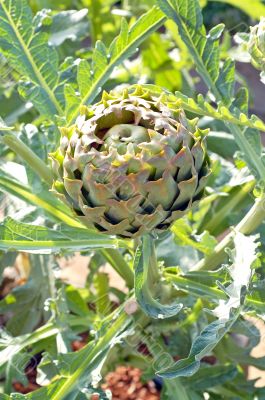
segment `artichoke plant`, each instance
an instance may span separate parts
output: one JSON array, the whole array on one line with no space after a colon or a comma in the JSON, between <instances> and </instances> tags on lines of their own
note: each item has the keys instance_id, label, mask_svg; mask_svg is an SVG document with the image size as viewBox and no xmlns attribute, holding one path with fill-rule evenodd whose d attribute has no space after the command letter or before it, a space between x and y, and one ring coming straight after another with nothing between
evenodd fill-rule
<instances>
[{"instance_id":1,"label":"artichoke plant","mask_svg":"<svg viewBox=\"0 0 265 400\"><path fill-rule=\"evenodd\" d=\"M251 59L254 66L258 69L262 71L265 71L265 17L262 17L259 24L258 24L253 27L251 27L251 30L248 43L248 50L251 56Z\"/></svg>"},{"instance_id":2,"label":"artichoke plant","mask_svg":"<svg viewBox=\"0 0 265 400\"><path fill-rule=\"evenodd\" d=\"M56 176L53 189L70 204L75 212L86 225L92 226L105 233L130 238L142 235L155 229L159 231L167 229L175 220L183 216L190 208L193 202L201 198L209 169L203 134L196 126L196 121L189 121L182 110L172 110L161 97L154 97L148 90L138 87L132 91L125 89L122 93L104 93L100 102L90 107L83 106L74 126L61 129L61 138L60 147L51 155Z\"/></svg>"}]
</instances>

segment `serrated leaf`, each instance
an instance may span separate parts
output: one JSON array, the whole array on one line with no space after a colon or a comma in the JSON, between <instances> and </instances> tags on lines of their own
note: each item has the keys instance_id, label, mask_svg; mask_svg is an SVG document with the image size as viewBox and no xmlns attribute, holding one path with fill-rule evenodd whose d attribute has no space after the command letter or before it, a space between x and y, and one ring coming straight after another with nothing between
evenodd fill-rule
<instances>
[{"instance_id":1,"label":"serrated leaf","mask_svg":"<svg viewBox=\"0 0 265 400\"><path fill-rule=\"evenodd\" d=\"M91 382L91 375L97 371L99 372L102 366L102 364L112 346L125 336L131 333L128 329L131 321L127 314L121 311L116 317L111 319L111 325L108 326L108 330L105 335L95 341L88 344L82 349L76 353L59 354L58 360L55 360L54 365L56 371L57 369L59 378L49 385L33 392L26 397L27 400L61 400L74 393L74 399L80 389L84 387Z\"/></svg>"},{"instance_id":2,"label":"serrated leaf","mask_svg":"<svg viewBox=\"0 0 265 400\"><path fill-rule=\"evenodd\" d=\"M225 25L221 23L222 24L219 24L215 26L210 30L208 35L209 35L211 39L215 41L216 40L220 39L221 36L224 30L225 26Z\"/></svg>"},{"instance_id":3,"label":"serrated leaf","mask_svg":"<svg viewBox=\"0 0 265 400\"><path fill-rule=\"evenodd\" d=\"M193 343L188 357L177 362L171 367L161 371L156 372L158 375L164 378L185 377L194 375L198 371L200 367L200 363L202 358L214 349L214 348L231 328L237 319L240 313L235 313L228 321L224 321L218 320L213 322L203 329L199 336L196 337Z\"/></svg>"},{"instance_id":4,"label":"serrated leaf","mask_svg":"<svg viewBox=\"0 0 265 400\"><path fill-rule=\"evenodd\" d=\"M261 157L262 151L261 135L260 135L259 131L255 129L248 128L244 130L244 135L252 148L253 148L256 154L256 157Z\"/></svg>"},{"instance_id":5,"label":"serrated leaf","mask_svg":"<svg viewBox=\"0 0 265 400\"><path fill-rule=\"evenodd\" d=\"M230 122L237 125L265 131L265 124L257 115L251 115L249 118L245 112L233 113L225 106L220 103L215 107L206 100L200 93L195 100L187 96L182 93L177 91L174 95L159 87L151 84L144 84L143 87L145 87L157 96L164 94L166 101L168 101L168 106L174 110L181 106L185 110L202 116L206 116L226 122ZM247 90L248 89L242 88L238 94L238 104L235 99L234 106L238 106L242 111L247 108L247 104L243 104L243 101L248 99Z\"/></svg>"},{"instance_id":6,"label":"serrated leaf","mask_svg":"<svg viewBox=\"0 0 265 400\"><path fill-rule=\"evenodd\" d=\"M62 249L80 250L84 249L101 248L115 248L119 242L118 240L112 237L104 235L88 229L72 228L65 225L60 225L55 229L51 229L41 226L26 224L16 221L9 217L0 224L0 250L17 250L41 254L60 251Z\"/></svg>"},{"instance_id":7,"label":"serrated leaf","mask_svg":"<svg viewBox=\"0 0 265 400\"><path fill-rule=\"evenodd\" d=\"M78 67L77 79L79 90L81 97L84 97L88 91L92 83L92 79L90 71L90 64L85 60L80 60Z\"/></svg>"},{"instance_id":8,"label":"serrated leaf","mask_svg":"<svg viewBox=\"0 0 265 400\"><path fill-rule=\"evenodd\" d=\"M235 79L234 80L235 74L235 65L234 63L230 58L226 59L223 65L220 69L218 77L216 84L223 98L232 99L234 95Z\"/></svg>"},{"instance_id":9,"label":"serrated leaf","mask_svg":"<svg viewBox=\"0 0 265 400\"><path fill-rule=\"evenodd\" d=\"M232 108L234 109L238 109L239 110L246 115L248 114L248 108L249 98L249 94L247 89L243 87L241 87L236 93L235 98L232 104Z\"/></svg>"},{"instance_id":10,"label":"serrated leaf","mask_svg":"<svg viewBox=\"0 0 265 400\"><path fill-rule=\"evenodd\" d=\"M125 18L122 18L121 23L121 27L119 36L113 41L110 47L110 53L112 58L116 57L118 54L122 52L128 42L129 28L127 21Z\"/></svg>"},{"instance_id":11,"label":"serrated leaf","mask_svg":"<svg viewBox=\"0 0 265 400\"><path fill-rule=\"evenodd\" d=\"M73 113L75 113L76 109L80 103L80 97L76 92L74 88L71 84L65 84L64 86L65 106L65 115L68 121L69 120L72 118Z\"/></svg>"},{"instance_id":12,"label":"serrated leaf","mask_svg":"<svg viewBox=\"0 0 265 400\"><path fill-rule=\"evenodd\" d=\"M93 54L92 65L93 74L93 78L96 80L103 74L108 64L108 51L106 47L102 41L97 41L95 47Z\"/></svg>"},{"instance_id":13,"label":"serrated leaf","mask_svg":"<svg viewBox=\"0 0 265 400\"><path fill-rule=\"evenodd\" d=\"M92 57L91 74L88 72L88 78L89 80L91 75L91 84L85 86L82 82L82 94L80 100L76 102L72 109L71 113L68 113L68 123L72 124L78 115L79 107L84 104L90 104L102 89L102 87L109 77L115 67L121 63L135 52L137 48L148 36L162 25L165 21L163 14L157 7L153 7L151 10L141 16L131 27L128 32L124 21L122 24L120 36L116 37L108 49L99 41L96 46L95 50ZM79 86L82 78L82 81L87 78L84 73L82 77L78 76Z\"/></svg>"},{"instance_id":14,"label":"serrated leaf","mask_svg":"<svg viewBox=\"0 0 265 400\"><path fill-rule=\"evenodd\" d=\"M26 0L2 0L0 4L0 47L12 67L24 77L31 81L31 87L27 94L32 101L36 101L36 106L42 114L44 110L47 116L51 117L51 110L53 110L53 115L58 114L62 114L62 106L56 98L54 93L58 80L58 56L54 49L48 45L48 34L41 32L34 32L34 28L32 20L32 12ZM45 96L41 102L41 92Z\"/></svg>"},{"instance_id":15,"label":"serrated leaf","mask_svg":"<svg viewBox=\"0 0 265 400\"><path fill-rule=\"evenodd\" d=\"M6 325L8 332L15 336L21 335L29 332L37 326L41 318L45 319L44 303L49 296L50 298L50 289L52 289L54 284L53 277L48 271L54 261L48 256L35 256L22 255L19 263L30 270L30 276L25 284L16 287L0 301L0 313L12 312L12 316L8 321Z\"/></svg>"},{"instance_id":16,"label":"serrated leaf","mask_svg":"<svg viewBox=\"0 0 265 400\"><path fill-rule=\"evenodd\" d=\"M259 244L257 241L257 236L250 236L248 237L239 232L237 232L234 238L235 248L231 255L233 259L233 265L228 269L233 281L231 284L224 289L229 296L229 299L225 301L220 299L218 306L213 311L215 316L223 320L228 320L232 309L239 308L242 302L242 290L247 289L250 283L252 275L252 271L251 267L253 263L258 258L257 251Z\"/></svg>"},{"instance_id":17,"label":"serrated leaf","mask_svg":"<svg viewBox=\"0 0 265 400\"><path fill-rule=\"evenodd\" d=\"M207 40L206 31L203 22L201 10L198 0L190 1L177 0L173 1L167 0L156 0L162 11L177 24L179 32L184 43L185 43L194 59L195 66L200 74L209 80L208 84L210 90L214 88L214 84L219 76L219 38L223 28L222 24L209 34ZM213 90L213 94L216 95L215 90Z\"/></svg>"}]
</instances>

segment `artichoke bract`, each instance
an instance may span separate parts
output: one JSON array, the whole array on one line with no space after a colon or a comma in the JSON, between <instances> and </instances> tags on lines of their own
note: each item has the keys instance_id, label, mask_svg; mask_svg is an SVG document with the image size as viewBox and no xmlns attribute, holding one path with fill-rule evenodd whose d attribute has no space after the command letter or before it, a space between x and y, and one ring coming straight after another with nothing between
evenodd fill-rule
<instances>
[{"instance_id":1,"label":"artichoke bract","mask_svg":"<svg viewBox=\"0 0 265 400\"><path fill-rule=\"evenodd\" d=\"M251 56L251 60L253 65L258 69L262 71L265 71L265 17L262 17L259 23L253 27L250 28L251 30L249 37L248 46L248 50Z\"/></svg>"},{"instance_id":2,"label":"artichoke bract","mask_svg":"<svg viewBox=\"0 0 265 400\"><path fill-rule=\"evenodd\" d=\"M57 178L53 187L59 195L70 204L83 223L108 234L130 238L142 235L154 230L165 230L177 219L183 216L190 208L193 202L201 198L208 173L208 159L205 148L203 132L198 129L195 121L188 121L182 110L172 110L163 102L163 98L154 97L148 90L138 87L133 92L127 89L120 93L104 93L100 102L90 107L82 107L75 124L68 128L61 128L61 140L59 149L51 155Z\"/></svg>"}]
</instances>

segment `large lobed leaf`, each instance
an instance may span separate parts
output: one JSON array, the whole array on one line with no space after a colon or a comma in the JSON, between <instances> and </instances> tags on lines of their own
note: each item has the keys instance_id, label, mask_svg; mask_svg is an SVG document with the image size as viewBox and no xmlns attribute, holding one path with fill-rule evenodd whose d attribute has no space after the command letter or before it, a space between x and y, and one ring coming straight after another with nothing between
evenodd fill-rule
<instances>
[{"instance_id":1,"label":"large lobed leaf","mask_svg":"<svg viewBox=\"0 0 265 400\"><path fill-rule=\"evenodd\" d=\"M39 111L52 117L56 114L62 114L62 106L55 96L54 91L58 83L58 56L53 47L49 46L48 41L48 34L41 32L36 32L31 10L26 0L2 0L0 3L0 47L12 67L22 75L24 79L30 80L30 82L25 82L21 91L35 104Z\"/></svg>"},{"instance_id":2,"label":"large lobed leaf","mask_svg":"<svg viewBox=\"0 0 265 400\"><path fill-rule=\"evenodd\" d=\"M123 243L123 241L110 236L104 235L88 229L75 228L64 225L60 225L55 229L50 229L46 227L21 223L9 217L0 225L0 250L16 250L41 254L60 251L62 249L75 250L73 251L101 248L114 248Z\"/></svg>"},{"instance_id":3,"label":"large lobed leaf","mask_svg":"<svg viewBox=\"0 0 265 400\"><path fill-rule=\"evenodd\" d=\"M173 365L163 370L158 371L158 375L167 378L186 376L191 376L199 370L202 358L210 352L211 352L230 330L239 317L241 312L241 308L246 298L246 290L251 280L252 274L251 267L258 257L257 250L258 245L256 236L248 237L238 232L234 238L235 248L233 256L233 263L229 269L229 273L232 279L232 283L225 288L220 284L228 298L227 300L219 299L219 305L213 310L213 314L219 318L206 326L193 342L188 356L178 361Z\"/></svg>"},{"instance_id":4,"label":"large lobed leaf","mask_svg":"<svg viewBox=\"0 0 265 400\"><path fill-rule=\"evenodd\" d=\"M66 114L68 123L72 124L78 115L80 105L89 104L93 101L102 89L103 86L116 66L132 55L136 51L138 46L153 32L159 28L164 23L166 19L158 7L154 7L145 14L144 14L129 28L127 21L124 18L122 21L120 34L114 39L109 48L107 48L102 41L97 41L95 47L92 57L91 65L85 60L80 61L78 68L78 74L77 78L79 87L79 94L77 94L72 86L66 85L65 89L66 107Z\"/></svg>"},{"instance_id":5,"label":"large lobed leaf","mask_svg":"<svg viewBox=\"0 0 265 400\"><path fill-rule=\"evenodd\" d=\"M52 383L37 390L27 395L11 394L11 399L38 400L47 400L78 399L81 394L81 389L89 385L93 378L93 374L97 370L99 374L102 364L105 359L109 351L114 345L125 337L131 334L131 329L129 329L131 324L131 319L124 311L120 311L109 321L105 321L105 335L96 339L95 341L90 342L82 349L77 352L72 352L65 354L59 354L57 360L51 360L48 364L48 368L55 373Z\"/></svg>"}]
</instances>

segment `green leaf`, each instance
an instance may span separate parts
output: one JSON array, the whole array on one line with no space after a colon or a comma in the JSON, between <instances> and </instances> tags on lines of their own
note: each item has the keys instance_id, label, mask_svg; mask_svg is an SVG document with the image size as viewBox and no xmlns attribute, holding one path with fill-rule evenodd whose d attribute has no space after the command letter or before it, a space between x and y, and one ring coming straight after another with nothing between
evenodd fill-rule
<instances>
[{"instance_id":1,"label":"green leaf","mask_svg":"<svg viewBox=\"0 0 265 400\"><path fill-rule=\"evenodd\" d=\"M157 263L153 239L148 236L144 236L142 239L142 244L138 248L136 252L134 261L135 277L135 294L137 301L145 313L152 318L159 319L169 318L177 314L182 309L183 305L179 303L174 303L170 305L164 305L154 298L153 290L154 293L155 280L159 280L159 276L152 276L152 270L157 270Z\"/></svg>"},{"instance_id":2,"label":"green leaf","mask_svg":"<svg viewBox=\"0 0 265 400\"><path fill-rule=\"evenodd\" d=\"M92 64L88 67L87 63L81 63L78 72L78 80L80 88L80 96L73 96L73 92L70 93L71 100L67 99L69 93L66 92L66 101L68 105L66 109L67 119L69 124L74 122L78 115L80 106L86 104L90 104L96 97L102 89L103 86L116 66L132 55L140 44L153 32L159 28L165 21L163 14L157 7L153 7L151 10L144 14L128 29L125 21L122 22L121 31L119 35L115 38L108 49L105 46L101 41L97 42L92 58Z\"/></svg>"},{"instance_id":3,"label":"green leaf","mask_svg":"<svg viewBox=\"0 0 265 400\"><path fill-rule=\"evenodd\" d=\"M200 94L194 99L189 97L178 91L174 95L162 88L151 84L144 84L142 86L148 89L155 95L159 96L163 94L166 101L168 101L168 106L174 110L180 107L187 111L194 113L201 116L205 116L226 122L230 122L236 125L255 129L265 131L265 123L256 115L247 116L246 112L238 112L236 115L220 102L216 108ZM242 90L238 94L237 102L233 103L238 108L244 108L246 105L245 101L248 97L246 96L246 92L243 87Z\"/></svg>"},{"instance_id":4,"label":"green leaf","mask_svg":"<svg viewBox=\"0 0 265 400\"><path fill-rule=\"evenodd\" d=\"M219 72L217 82L216 80L216 85L223 99L226 98L233 99L234 94L235 80L235 66L234 61L230 60L232 59L227 58L224 63Z\"/></svg>"},{"instance_id":5,"label":"green leaf","mask_svg":"<svg viewBox=\"0 0 265 400\"><path fill-rule=\"evenodd\" d=\"M58 56L54 49L48 43L48 35L41 32L35 32L35 28L33 24L32 13L30 8L26 0L2 0L0 4L0 47L12 67L31 83L24 83L21 87L21 92L29 99L33 102L41 113L53 119L55 114L63 114L62 106L54 95L54 91L58 82Z\"/></svg>"},{"instance_id":6,"label":"green leaf","mask_svg":"<svg viewBox=\"0 0 265 400\"><path fill-rule=\"evenodd\" d=\"M193 343L188 357L177 362L172 366L166 369L157 372L158 375L164 378L184 377L191 376L199 370L200 366L200 362L202 358L214 349L214 348L231 328L237 319L240 313L235 313L228 321L220 320L215 321L210 324L203 329L199 336L196 337Z\"/></svg>"},{"instance_id":7,"label":"green leaf","mask_svg":"<svg viewBox=\"0 0 265 400\"><path fill-rule=\"evenodd\" d=\"M230 253L233 261L233 265L229 268L229 272L233 281L229 286L226 286L225 291L230 298L226 301L220 300L218 306L212 311L219 319L228 319L232 309L239 308L243 301L245 296L241 294L248 289L252 276L252 264L257 261L259 255L256 251L260 244L257 240L258 236L246 236L239 232L236 232L234 239L235 249Z\"/></svg>"},{"instance_id":8,"label":"green leaf","mask_svg":"<svg viewBox=\"0 0 265 400\"><path fill-rule=\"evenodd\" d=\"M235 364L248 365L254 366L264 371L265 369L265 356L254 357L251 355L252 349L258 345L262 339L262 333L255 324L258 322L254 319L253 320L239 319L233 327L232 331L233 335L227 336L224 340L224 345L226 349L227 354L229 354L229 359L232 360ZM236 339L238 336L236 335L244 335L248 341L243 347L240 342L238 343Z\"/></svg>"},{"instance_id":9,"label":"green leaf","mask_svg":"<svg viewBox=\"0 0 265 400\"><path fill-rule=\"evenodd\" d=\"M179 271L174 271L177 273L172 273L170 268L166 269L164 275L169 282L178 290L182 290L186 291L189 295L195 296L199 298L209 298L211 301L216 302L219 300L227 300L227 295L217 287L216 280L220 277L217 275L207 276L205 277L203 272L192 272L185 274L179 273Z\"/></svg>"},{"instance_id":10,"label":"green leaf","mask_svg":"<svg viewBox=\"0 0 265 400\"><path fill-rule=\"evenodd\" d=\"M111 304L109 296L109 275L103 272L97 272L94 277L93 281L96 292L96 297L95 304L97 311L99 315L107 316L109 313L111 309Z\"/></svg>"},{"instance_id":11,"label":"green leaf","mask_svg":"<svg viewBox=\"0 0 265 400\"><path fill-rule=\"evenodd\" d=\"M209 89L211 89L215 96L217 91L214 84L217 80L219 75L219 39L220 33L223 27L221 26L210 34L206 37L206 31L203 22L201 10L198 0L191 2L187 0L176 0L172 1L168 0L157 0L157 2L163 12L177 24L181 37L191 53L198 71L203 78L208 81ZM222 81L223 91L226 83ZM231 101L231 98L226 100Z\"/></svg>"},{"instance_id":12,"label":"green leaf","mask_svg":"<svg viewBox=\"0 0 265 400\"><path fill-rule=\"evenodd\" d=\"M229 133L220 131L215 131L211 130L207 136L207 146L208 150L217 154L223 157L223 158L227 158L232 159L235 153L239 150L235 140L233 136Z\"/></svg>"},{"instance_id":13,"label":"green leaf","mask_svg":"<svg viewBox=\"0 0 265 400\"><path fill-rule=\"evenodd\" d=\"M183 382L186 387L193 387L197 390L205 390L210 389L215 386L223 385L225 383L230 381L236 376L238 372L237 368L233 365L216 365L212 366L209 366L202 368L196 373L191 377L187 377Z\"/></svg>"},{"instance_id":14,"label":"green leaf","mask_svg":"<svg viewBox=\"0 0 265 400\"><path fill-rule=\"evenodd\" d=\"M209 204L210 208L208 212L203 211L205 216L204 218L200 220L200 224L198 228L199 231L204 230L210 231L211 235L216 235L220 234L229 228L231 221L230 219L233 212L238 212L242 208L242 204L244 205L246 200L251 193L255 186L255 180L250 180L245 183L242 181L238 181L237 185L231 186L227 185L227 187L223 189L223 195L216 199L214 204ZM251 202L251 198L248 200ZM200 206L204 206L201 203Z\"/></svg>"},{"instance_id":15,"label":"green leaf","mask_svg":"<svg viewBox=\"0 0 265 400\"><path fill-rule=\"evenodd\" d=\"M167 379L163 381L163 386L160 399L163 400L175 399L178 398L182 400L200 400L201 398L194 391L189 388L185 390L185 389L182 383L178 378L174 378L176 379Z\"/></svg>"},{"instance_id":16,"label":"green leaf","mask_svg":"<svg viewBox=\"0 0 265 400\"><path fill-rule=\"evenodd\" d=\"M200 369L200 360L208 353L213 350L220 341L231 328L237 320L241 312L241 306L245 299L245 294L243 295L242 289L247 288L249 284L252 274L251 267L253 263L257 258L257 248L259 244L256 242L257 236L247 237L237 231L234 239L235 243L235 249L232 255L233 259L233 263L229 270L232 280L230 285L222 288L228 296L228 300L220 299L219 304L213 311L213 314L219 318L204 328L200 335L196 337L191 347L188 357L179 361L172 366L156 373L163 378L168 378L193 375Z\"/></svg>"},{"instance_id":17,"label":"green leaf","mask_svg":"<svg viewBox=\"0 0 265 400\"><path fill-rule=\"evenodd\" d=\"M213 250L217 243L216 239L207 232L206 231L199 235L194 235L191 227L185 219L180 219L174 223L170 230L174 233L176 243L182 246L190 246L200 251L205 254L210 254Z\"/></svg>"},{"instance_id":18,"label":"green leaf","mask_svg":"<svg viewBox=\"0 0 265 400\"><path fill-rule=\"evenodd\" d=\"M130 319L126 313L121 312L116 317L111 319L111 326L108 326L105 335L93 342L91 342L78 352L73 353L61 354L54 364L55 367L58 371L59 378L49 385L29 394L25 399L30 400L57 400L65 399L67 395L74 395L77 392L91 382L91 376L94 371L102 368L102 363L112 346L124 336L131 333L128 328L131 323Z\"/></svg>"},{"instance_id":19,"label":"green leaf","mask_svg":"<svg viewBox=\"0 0 265 400\"><path fill-rule=\"evenodd\" d=\"M78 289L70 285L66 285L68 286L65 289L65 294L69 309L74 313L82 317L83 316L89 315L89 311L88 306L86 302L82 297Z\"/></svg>"},{"instance_id":20,"label":"green leaf","mask_svg":"<svg viewBox=\"0 0 265 400\"><path fill-rule=\"evenodd\" d=\"M3 371L10 359L14 359L14 357L28 347L32 346L42 340L44 340L50 337L54 337L58 333L59 329L50 323L49 323L39 328L32 333L22 335L15 337L8 335L5 331L1 332L0 343L0 368L1 372Z\"/></svg>"},{"instance_id":21,"label":"green leaf","mask_svg":"<svg viewBox=\"0 0 265 400\"><path fill-rule=\"evenodd\" d=\"M60 225L55 229L51 229L41 226L25 224L14 220L8 216L0 226L0 250L18 250L27 252L44 253L57 252L63 249L76 250L74 251L101 248L114 248L122 244L124 245L123 241L88 229L74 228L64 225Z\"/></svg>"},{"instance_id":22,"label":"green leaf","mask_svg":"<svg viewBox=\"0 0 265 400\"><path fill-rule=\"evenodd\" d=\"M53 275L48 272L52 269L53 260L48 256L41 256L36 255L32 256L23 256L24 263L30 267L31 271L29 279L24 285L18 286L15 288L0 301L0 313L5 313L12 312L12 317L7 321L6 328L12 335L16 336L27 333L34 329L40 321L42 317L45 320L47 316L44 311L44 303L51 295L53 284Z\"/></svg>"},{"instance_id":23,"label":"green leaf","mask_svg":"<svg viewBox=\"0 0 265 400\"><path fill-rule=\"evenodd\" d=\"M78 65L78 72L77 77L78 85L81 97L84 97L89 90L90 90L90 86L92 85L92 78L90 75L90 64L85 60L80 60L79 64ZM67 98L69 96L66 96L66 100Z\"/></svg>"}]
</instances>

